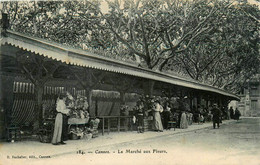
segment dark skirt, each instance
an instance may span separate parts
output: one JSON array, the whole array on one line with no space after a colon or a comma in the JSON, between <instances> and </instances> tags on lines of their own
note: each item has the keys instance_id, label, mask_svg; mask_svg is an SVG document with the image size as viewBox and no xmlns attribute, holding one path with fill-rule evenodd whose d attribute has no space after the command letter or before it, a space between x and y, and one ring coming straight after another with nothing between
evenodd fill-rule
<instances>
[{"instance_id":1,"label":"dark skirt","mask_svg":"<svg viewBox=\"0 0 260 165\"><path fill-rule=\"evenodd\" d=\"M62 138L61 136L62 141L64 141L68 140L68 116L64 114L62 114L63 116L62 131Z\"/></svg>"},{"instance_id":2,"label":"dark skirt","mask_svg":"<svg viewBox=\"0 0 260 165\"><path fill-rule=\"evenodd\" d=\"M144 121L143 123L144 118L143 115L137 115L137 125L143 127Z\"/></svg>"}]
</instances>

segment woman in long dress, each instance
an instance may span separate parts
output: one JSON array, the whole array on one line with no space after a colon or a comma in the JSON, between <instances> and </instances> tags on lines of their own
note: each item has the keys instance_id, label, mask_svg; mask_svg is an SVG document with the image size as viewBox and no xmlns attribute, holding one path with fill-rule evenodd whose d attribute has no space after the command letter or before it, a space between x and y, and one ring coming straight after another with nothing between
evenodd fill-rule
<instances>
[{"instance_id":1,"label":"woman in long dress","mask_svg":"<svg viewBox=\"0 0 260 165\"><path fill-rule=\"evenodd\" d=\"M235 120L239 120L239 118L241 115L240 111L236 108L235 112L234 117Z\"/></svg>"},{"instance_id":2,"label":"woman in long dress","mask_svg":"<svg viewBox=\"0 0 260 165\"><path fill-rule=\"evenodd\" d=\"M193 119L193 114L189 112L188 114L187 112L188 125L192 125Z\"/></svg>"},{"instance_id":3,"label":"woman in long dress","mask_svg":"<svg viewBox=\"0 0 260 165\"><path fill-rule=\"evenodd\" d=\"M64 122L64 116L69 114L69 108L68 110L65 104L66 96L65 94L61 94L57 100L56 106L57 114L55 119L55 123L53 136L52 143L53 145L64 144L64 130L63 128L67 123Z\"/></svg>"},{"instance_id":4,"label":"woman in long dress","mask_svg":"<svg viewBox=\"0 0 260 165\"><path fill-rule=\"evenodd\" d=\"M159 132L163 132L163 127L161 119L161 117L160 113L163 112L163 108L162 107L159 103L159 101L155 101L155 105L153 107L153 114L154 118L153 123L154 130Z\"/></svg>"},{"instance_id":5,"label":"woman in long dress","mask_svg":"<svg viewBox=\"0 0 260 165\"><path fill-rule=\"evenodd\" d=\"M167 103L166 104L165 108L162 114L163 118L162 119L163 124L163 128L167 130L168 128L168 122L172 120L172 116L173 116L170 110L171 110L171 109Z\"/></svg>"},{"instance_id":6,"label":"woman in long dress","mask_svg":"<svg viewBox=\"0 0 260 165\"><path fill-rule=\"evenodd\" d=\"M181 129L185 129L188 128L188 123L186 114L183 110L180 121L180 127Z\"/></svg>"}]
</instances>

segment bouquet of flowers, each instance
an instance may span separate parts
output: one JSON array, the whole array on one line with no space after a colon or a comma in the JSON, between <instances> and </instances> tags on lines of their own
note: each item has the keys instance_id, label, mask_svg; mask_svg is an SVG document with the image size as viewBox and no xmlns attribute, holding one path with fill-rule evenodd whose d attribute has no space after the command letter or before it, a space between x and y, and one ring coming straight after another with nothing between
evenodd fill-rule
<instances>
[{"instance_id":1,"label":"bouquet of flowers","mask_svg":"<svg viewBox=\"0 0 260 165\"><path fill-rule=\"evenodd\" d=\"M92 135L93 139L94 138L98 136L98 126L100 122L101 121L97 118L93 120L91 120L89 124L90 124L90 128L88 130Z\"/></svg>"},{"instance_id":2,"label":"bouquet of flowers","mask_svg":"<svg viewBox=\"0 0 260 165\"><path fill-rule=\"evenodd\" d=\"M89 105L88 104L87 97L79 95L75 98L77 99L71 99L70 95L68 98L69 101L70 99L71 103L69 103L68 107L69 107L71 111L70 112L70 116L72 117L84 119L84 118L88 118L89 116L88 109Z\"/></svg>"},{"instance_id":3,"label":"bouquet of flowers","mask_svg":"<svg viewBox=\"0 0 260 165\"><path fill-rule=\"evenodd\" d=\"M149 97L147 94L146 96L142 95L139 100L139 101L144 103L145 116L149 116L152 115L152 109L154 105L155 97Z\"/></svg>"},{"instance_id":4,"label":"bouquet of flowers","mask_svg":"<svg viewBox=\"0 0 260 165\"><path fill-rule=\"evenodd\" d=\"M120 114L121 116L125 116L129 115L129 107L126 105L121 105L120 110Z\"/></svg>"},{"instance_id":5,"label":"bouquet of flowers","mask_svg":"<svg viewBox=\"0 0 260 165\"><path fill-rule=\"evenodd\" d=\"M84 129L79 127L75 127L77 128L72 128L70 129L70 133L72 137L73 138L70 138L74 140L83 138L84 134Z\"/></svg>"}]
</instances>

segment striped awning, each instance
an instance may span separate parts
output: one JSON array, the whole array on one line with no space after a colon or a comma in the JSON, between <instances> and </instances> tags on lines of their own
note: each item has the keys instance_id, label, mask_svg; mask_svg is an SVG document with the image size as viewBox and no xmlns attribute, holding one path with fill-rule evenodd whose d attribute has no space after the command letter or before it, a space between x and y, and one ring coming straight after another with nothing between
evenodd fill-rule
<instances>
[{"instance_id":1,"label":"striped awning","mask_svg":"<svg viewBox=\"0 0 260 165\"><path fill-rule=\"evenodd\" d=\"M12 109L12 120L11 122L16 125L26 124L30 124L34 122L35 118L34 110L35 106L35 102L34 95L27 95L18 93L20 94L14 94L14 101Z\"/></svg>"},{"instance_id":2,"label":"striped awning","mask_svg":"<svg viewBox=\"0 0 260 165\"><path fill-rule=\"evenodd\" d=\"M123 74L130 75L143 78L172 84L189 88L211 92L220 94L237 100L241 99L238 96L218 88L209 85L203 84L193 80L189 80L181 77L175 76L160 72L138 67L138 66L121 61L116 60L100 56L96 54L83 50L72 48L53 42L25 35L20 33L7 30L5 37L0 38L1 45L9 44L24 50L47 57L51 59L63 62L67 64L91 68Z\"/></svg>"}]
</instances>

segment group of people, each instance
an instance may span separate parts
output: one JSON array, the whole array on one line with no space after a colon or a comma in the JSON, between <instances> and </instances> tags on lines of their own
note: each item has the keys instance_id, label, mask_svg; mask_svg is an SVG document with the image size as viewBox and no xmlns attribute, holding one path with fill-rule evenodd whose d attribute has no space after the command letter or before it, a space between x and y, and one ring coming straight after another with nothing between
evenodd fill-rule
<instances>
[{"instance_id":1,"label":"group of people","mask_svg":"<svg viewBox=\"0 0 260 165\"><path fill-rule=\"evenodd\" d=\"M239 119L241 115L240 111L239 111L237 107L235 110L234 112L234 110L232 106L231 106L229 110L230 114L230 118L235 120L239 120Z\"/></svg>"},{"instance_id":2,"label":"group of people","mask_svg":"<svg viewBox=\"0 0 260 165\"><path fill-rule=\"evenodd\" d=\"M144 119L147 113L151 112L153 119L153 130L159 132L163 132L164 129L168 129L168 122L174 119L179 127L179 128L184 129L188 128L188 125L191 125L196 115L196 113L193 117L193 113L188 112L184 109L182 109L176 119L171 111L172 110L168 102L165 103L164 108L161 104L159 100L153 100L149 103L151 104L150 109L146 110L145 106L143 101L139 100L136 105L135 110L134 117L137 122L137 133L144 133ZM69 106L66 104L68 96L68 92L67 94L60 94L57 100L56 107L57 114L55 119L54 134L53 132L52 144L56 145L63 144L67 144L63 141L67 141L68 120L68 116L70 112ZM222 113L220 109L217 106L217 104L213 104L213 108L211 108L210 112L212 116L213 126L214 130L217 126L218 129L221 121L221 117ZM235 119L238 120L241 115L237 108L235 112L231 106L230 110L230 115L231 119ZM205 120L202 114L198 112L197 121L199 123Z\"/></svg>"},{"instance_id":3,"label":"group of people","mask_svg":"<svg viewBox=\"0 0 260 165\"><path fill-rule=\"evenodd\" d=\"M137 132L139 133L143 133L144 131L144 117L146 114L146 112L152 112L153 116L153 128L154 130L159 132L163 132L163 126L160 113L164 112L163 111L163 108L158 100L154 100L156 101L152 101L152 105L153 104L151 109L147 111L145 111L144 102L142 101L138 101L136 106L135 111L134 118L136 118L137 128Z\"/></svg>"},{"instance_id":4,"label":"group of people","mask_svg":"<svg viewBox=\"0 0 260 165\"><path fill-rule=\"evenodd\" d=\"M139 100L135 109L135 112L134 117L136 117L137 123L137 132L139 133L143 133L144 131L144 119L147 114L144 112L153 112L149 114L152 115L153 121L152 119L153 130L156 131L161 132L165 129L167 130L169 125L168 122L171 121L176 121L176 125L181 129L186 129L190 125L194 122L193 121L199 124L203 123L207 120L212 121L213 123L213 128L219 128L222 121L223 112L220 109L216 103L209 107L209 111L207 111L207 115L200 110L199 105L196 111L187 111L184 106L180 106L178 111L176 113L172 113L172 108L168 102L165 102L163 107L158 99L150 102L151 106L150 110L145 110L144 102ZM240 111L236 110L233 116L231 117L238 120L240 115ZM230 114L233 114L231 111ZM207 118L203 117L206 116Z\"/></svg>"},{"instance_id":5,"label":"group of people","mask_svg":"<svg viewBox=\"0 0 260 165\"><path fill-rule=\"evenodd\" d=\"M181 111L180 116L177 116L176 119L171 111L171 108L168 102L166 102L163 107L161 103L159 100L152 100L151 103L152 105L150 109L146 110L145 109L144 102L139 100L136 105L134 115L134 119L137 120L133 122L137 124L137 132L139 133L143 133L144 131L144 118L147 113L152 112L150 113L153 119L152 122L152 126L153 130L159 132L163 132L164 129L169 129L169 127L168 122L174 120L179 127L183 129L188 128L188 125L192 124L192 114L185 111ZM176 120L179 119L178 121Z\"/></svg>"}]
</instances>

